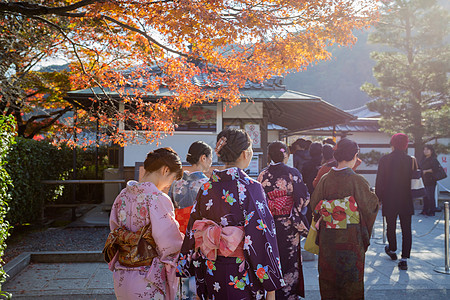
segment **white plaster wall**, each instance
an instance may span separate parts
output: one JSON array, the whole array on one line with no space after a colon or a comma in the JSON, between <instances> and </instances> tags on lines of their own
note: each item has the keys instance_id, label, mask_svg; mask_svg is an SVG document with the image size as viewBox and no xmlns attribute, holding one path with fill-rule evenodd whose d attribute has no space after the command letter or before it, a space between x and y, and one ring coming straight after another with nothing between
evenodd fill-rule
<instances>
[{"instance_id":1,"label":"white plaster wall","mask_svg":"<svg viewBox=\"0 0 450 300\"><path fill-rule=\"evenodd\" d=\"M216 133L174 133L174 136L168 136L163 139L159 140L160 144L156 146L156 143L148 144L130 144L124 147L124 166L130 166L134 167L136 162L142 162L145 160L147 153L158 148L165 147L171 147L177 152L180 157L182 161L186 161L186 156L189 148L192 143L196 141L201 140L205 142L209 145L214 149L216 144ZM213 152L213 161L216 162L217 158Z\"/></svg>"},{"instance_id":2,"label":"white plaster wall","mask_svg":"<svg viewBox=\"0 0 450 300\"><path fill-rule=\"evenodd\" d=\"M274 142L275 141L279 141L279 131L277 130L268 130L268 143Z\"/></svg>"},{"instance_id":3,"label":"white plaster wall","mask_svg":"<svg viewBox=\"0 0 450 300\"><path fill-rule=\"evenodd\" d=\"M385 133L379 132L352 132L346 137L348 138L355 141L359 144L389 144L391 136Z\"/></svg>"},{"instance_id":4,"label":"white plaster wall","mask_svg":"<svg viewBox=\"0 0 450 300\"><path fill-rule=\"evenodd\" d=\"M223 118L230 118L257 119L262 119L263 117L263 103L259 102L257 103L245 102L241 103L237 105L230 108L225 105L224 104Z\"/></svg>"}]
</instances>

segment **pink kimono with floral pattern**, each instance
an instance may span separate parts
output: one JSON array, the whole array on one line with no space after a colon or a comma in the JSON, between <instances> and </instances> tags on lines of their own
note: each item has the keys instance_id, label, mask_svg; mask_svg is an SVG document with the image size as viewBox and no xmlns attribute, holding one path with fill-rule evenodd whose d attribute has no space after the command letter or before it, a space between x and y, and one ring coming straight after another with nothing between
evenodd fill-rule
<instances>
[{"instance_id":1,"label":"pink kimono with floral pattern","mask_svg":"<svg viewBox=\"0 0 450 300\"><path fill-rule=\"evenodd\" d=\"M174 300L177 290L178 282L175 276L178 255L183 241L183 236L178 229L179 225L175 218L173 205L169 197L158 189L154 184L149 182L139 183L131 180L116 199L113 205L110 218L110 225L111 231L120 226L134 232L151 222L152 226L152 234L157 246L158 256L154 258L151 265L133 268L122 266L117 260L117 254L109 264L109 268L113 271L114 287L117 299L159 299Z\"/></svg>"}]
</instances>

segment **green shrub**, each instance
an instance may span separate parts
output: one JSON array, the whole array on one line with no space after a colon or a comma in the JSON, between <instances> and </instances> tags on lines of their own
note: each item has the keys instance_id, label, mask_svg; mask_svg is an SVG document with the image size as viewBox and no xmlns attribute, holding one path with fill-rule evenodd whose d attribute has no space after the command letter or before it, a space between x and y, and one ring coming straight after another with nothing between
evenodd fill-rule
<instances>
[{"instance_id":1,"label":"green shrub","mask_svg":"<svg viewBox=\"0 0 450 300\"><path fill-rule=\"evenodd\" d=\"M14 141L14 137L15 127L13 118L0 115L0 290L1 292L1 284L6 280L6 274L3 269L3 259L2 259L6 246L5 241L9 234L8 232L11 227L5 218L8 211L8 202L12 199L8 191L8 187L11 183L10 177L4 166L7 153ZM0 292L1 294L7 296L7 294Z\"/></svg>"},{"instance_id":2,"label":"green shrub","mask_svg":"<svg viewBox=\"0 0 450 300\"><path fill-rule=\"evenodd\" d=\"M8 155L6 168L11 177L13 184L11 191L12 200L10 202L10 210L7 217L10 223L15 224L34 223L42 220L44 203L47 201L55 199L63 193L63 186L47 184L42 183L43 180L53 180L68 179L72 168L72 150L64 146L59 149L46 142L43 142L17 137L16 141Z\"/></svg>"}]
</instances>

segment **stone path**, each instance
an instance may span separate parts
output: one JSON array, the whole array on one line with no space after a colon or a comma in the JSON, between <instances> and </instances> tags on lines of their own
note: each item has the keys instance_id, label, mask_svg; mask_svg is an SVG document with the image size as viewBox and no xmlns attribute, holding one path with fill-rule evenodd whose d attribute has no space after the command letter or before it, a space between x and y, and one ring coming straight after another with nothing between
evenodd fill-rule
<instances>
[{"instance_id":1,"label":"stone path","mask_svg":"<svg viewBox=\"0 0 450 300\"><path fill-rule=\"evenodd\" d=\"M384 246L382 242L382 217L378 216L375 226L375 234L366 256L365 282L366 292L366 299L422 299L426 300L445 299L450 299L450 276L433 271L437 267L444 267L444 223L441 212L434 217L413 216L413 246L408 271L400 271L397 266L397 262L391 260L384 252ZM113 288L112 274L105 263L97 262L93 263L54 263L50 264L32 263L3 286L3 290L13 292L14 298L27 299L115 299ZM306 299L320 299L316 258L316 261L304 261L304 268L306 295ZM398 231L398 244L401 245L401 236ZM436 225L435 229L428 233Z\"/></svg>"}]
</instances>

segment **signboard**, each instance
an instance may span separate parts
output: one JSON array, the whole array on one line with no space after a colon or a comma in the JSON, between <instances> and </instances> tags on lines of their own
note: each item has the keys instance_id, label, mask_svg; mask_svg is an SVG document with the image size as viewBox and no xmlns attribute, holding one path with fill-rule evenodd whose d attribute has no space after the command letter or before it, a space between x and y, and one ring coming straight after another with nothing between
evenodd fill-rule
<instances>
[{"instance_id":1,"label":"signboard","mask_svg":"<svg viewBox=\"0 0 450 300\"><path fill-rule=\"evenodd\" d=\"M253 148L261 148L261 138L260 125L258 124L245 124L244 130L245 128L245 130L249 135L252 140L253 146Z\"/></svg>"},{"instance_id":2,"label":"signboard","mask_svg":"<svg viewBox=\"0 0 450 300\"><path fill-rule=\"evenodd\" d=\"M260 171L259 168L259 156L263 154L259 152L254 152L253 155L252 159L248 167L249 173L249 175L256 176L258 176Z\"/></svg>"}]
</instances>

